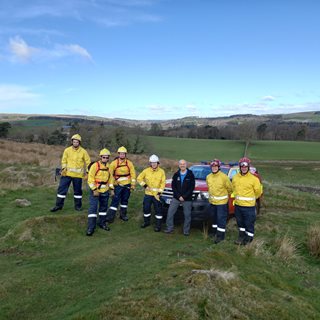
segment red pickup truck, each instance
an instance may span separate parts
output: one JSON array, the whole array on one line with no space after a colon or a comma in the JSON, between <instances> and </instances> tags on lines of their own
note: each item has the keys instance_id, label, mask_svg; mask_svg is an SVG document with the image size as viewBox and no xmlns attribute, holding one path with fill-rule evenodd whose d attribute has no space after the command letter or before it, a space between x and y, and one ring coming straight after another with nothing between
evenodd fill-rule
<instances>
[{"instance_id":1,"label":"red pickup truck","mask_svg":"<svg viewBox=\"0 0 320 320\"><path fill-rule=\"evenodd\" d=\"M208 187L206 183L206 176L212 172L209 163L202 163L194 165L189 168L193 173L195 177L196 181L196 185L193 194L192 220L197 221L202 221L208 219L208 210L207 210L209 203L208 199L209 197L208 191ZM165 189L161 197L163 215L166 217L168 208L170 203L173 196L171 185L172 179L167 179ZM235 174L239 172L239 167L238 163L231 163L227 164L222 164L220 168L222 172L226 174L231 180ZM228 204L229 216L233 216L234 212L234 199L231 194ZM250 172L259 178L261 182L261 178L256 169L257 168L250 166ZM256 202L257 214L259 213L261 204L260 197ZM182 215L182 207L180 207L179 210ZM178 212L177 215L181 215Z\"/></svg>"}]
</instances>

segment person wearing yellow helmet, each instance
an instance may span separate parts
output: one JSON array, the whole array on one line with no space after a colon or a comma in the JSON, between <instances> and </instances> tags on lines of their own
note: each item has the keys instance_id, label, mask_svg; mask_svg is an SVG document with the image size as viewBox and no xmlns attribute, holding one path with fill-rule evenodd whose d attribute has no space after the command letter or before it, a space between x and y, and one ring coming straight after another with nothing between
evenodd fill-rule
<instances>
[{"instance_id":1,"label":"person wearing yellow helmet","mask_svg":"<svg viewBox=\"0 0 320 320\"><path fill-rule=\"evenodd\" d=\"M141 172L137 178L138 183L145 188L145 194L143 202L144 221L140 228L145 228L149 226L151 221L151 206L153 205L155 212L156 224L154 230L156 232L160 232L162 223L162 212L161 207L160 196L164 190L165 186L166 179L164 170L159 166L160 162L158 155L151 155L149 159L149 167L145 169Z\"/></svg>"},{"instance_id":2,"label":"person wearing yellow helmet","mask_svg":"<svg viewBox=\"0 0 320 320\"><path fill-rule=\"evenodd\" d=\"M135 168L132 162L127 157L127 150L123 145L117 149L118 155L112 163L111 161L110 168L110 173L113 177L114 181L114 195L108 211L107 217L107 221L111 223L113 222L119 205L120 205L120 219L124 221L128 221L127 210L129 200L131 193L135 188L136 182L136 175Z\"/></svg>"},{"instance_id":3,"label":"person wearing yellow helmet","mask_svg":"<svg viewBox=\"0 0 320 320\"><path fill-rule=\"evenodd\" d=\"M86 176L87 168L90 163L90 158L86 150L80 145L82 140L80 134L76 134L71 137L71 141L72 145L64 150L61 162L61 177L57 192L56 203L54 207L50 209L51 212L55 212L62 209L64 205L64 201L66 197L69 187L71 183L73 184L74 196L74 204L75 210L80 211L82 210L82 179Z\"/></svg>"},{"instance_id":4,"label":"person wearing yellow helmet","mask_svg":"<svg viewBox=\"0 0 320 320\"><path fill-rule=\"evenodd\" d=\"M91 237L95 230L97 221L97 216L99 216L98 226L102 229L106 231L110 230L106 222L106 218L108 205L110 185L113 185L113 178L110 172L109 167L109 163L110 151L104 147L99 154L100 158L101 159L91 164L88 175L89 195L88 223L86 235Z\"/></svg>"}]
</instances>

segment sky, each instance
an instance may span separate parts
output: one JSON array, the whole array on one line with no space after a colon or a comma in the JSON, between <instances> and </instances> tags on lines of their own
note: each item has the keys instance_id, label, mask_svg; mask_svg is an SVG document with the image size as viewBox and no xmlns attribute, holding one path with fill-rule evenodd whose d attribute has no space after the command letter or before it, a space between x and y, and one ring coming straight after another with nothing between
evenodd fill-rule
<instances>
[{"instance_id":1,"label":"sky","mask_svg":"<svg viewBox=\"0 0 320 320\"><path fill-rule=\"evenodd\" d=\"M320 0L105 0L57 0L53 1L29 0L0 0L0 113L54 114L82 115L145 120L175 119L189 116L216 117L238 114L276 114L320 110Z\"/></svg>"}]
</instances>

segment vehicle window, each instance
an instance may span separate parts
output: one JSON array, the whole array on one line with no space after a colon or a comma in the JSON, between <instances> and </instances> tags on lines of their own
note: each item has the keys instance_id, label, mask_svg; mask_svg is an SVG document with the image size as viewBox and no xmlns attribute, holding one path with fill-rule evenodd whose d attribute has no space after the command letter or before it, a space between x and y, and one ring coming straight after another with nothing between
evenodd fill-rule
<instances>
[{"instance_id":1,"label":"vehicle window","mask_svg":"<svg viewBox=\"0 0 320 320\"><path fill-rule=\"evenodd\" d=\"M222 172L227 175L228 175L229 169L230 168L222 167L221 168L221 172Z\"/></svg>"},{"instance_id":2,"label":"vehicle window","mask_svg":"<svg viewBox=\"0 0 320 320\"><path fill-rule=\"evenodd\" d=\"M195 179L204 180L206 180L207 175L211 173L211 168L207 166L191 166L190 169L193 173L195 177Z\"/></svg>"},{"instance_id":3,"label":"vehicle window","mask_svg":"<svg viewBox=\"0 0 320 320\"><path fill-rule=\"evenodd\" d=\"M229 178L230 178L231 181L233 177L233 176L237 174L239 171L239 169L237 168L233 168L235 169L231 169Z\"/></svg>"}]
</instances>

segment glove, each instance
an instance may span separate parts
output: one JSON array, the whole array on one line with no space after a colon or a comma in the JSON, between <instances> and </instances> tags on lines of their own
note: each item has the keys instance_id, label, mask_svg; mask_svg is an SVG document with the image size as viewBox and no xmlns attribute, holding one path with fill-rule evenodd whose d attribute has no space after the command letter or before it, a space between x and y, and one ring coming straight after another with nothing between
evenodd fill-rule
<instances>
[{"instance_id":1,"label":"glove","mask_svg":"<svg viewBox=\"0 0 320 320\"><path fill-rule=\"evenodd\" d=\"M68 169L65 168L61 169L61 173L60 171L61 175L62 176L66 176L67 172L67 170Z\"/></svg>"},{"instance_id":2,"label":"glove","mask_svg":"<svg viewBox=\"0 0 320 320\"><path fill-rule=\"evenodd\" d=\"M94 197L98 197L100 194L98 190L96 189L97 190L93 190L93 195Z\"/></svg>"},{"instance_id":3,"label":"glove","mask_svg":"<svg viewBox=\"0 0 320 320\"><path fill-rule=\"evenodd\" d=\"M113 189L109 189L111 190L109 192L111 197L113 197L115 194Z\"/></svg>"},{"instance_id":4,"label":"glove","mask_svg":"<svg viewBox=\"0 0 320 320\"><path fill-rule=\"evenodd\" d=\"M148 185L146 183L143 187L146 189L147 187L148 189Z\"/></svg>"}]
</instances>

